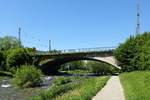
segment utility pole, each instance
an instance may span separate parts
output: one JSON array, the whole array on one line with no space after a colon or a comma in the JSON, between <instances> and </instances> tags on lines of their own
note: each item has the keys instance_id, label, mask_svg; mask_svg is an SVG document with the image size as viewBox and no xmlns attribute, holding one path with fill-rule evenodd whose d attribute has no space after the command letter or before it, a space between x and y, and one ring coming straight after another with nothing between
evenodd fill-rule
<instances>
[{"instance_id":1,"label":"utility pole","mask_svg":"<svg viewBox=\"0 0 150 100\"><path fill-rule=\"evenodd\" d=\"M51 40L49 40L49 52L51 52Z\"/></svg>"},{"instance_id":2,"label":"utility pole","mask_svg":"<svg viewBox=\"0 0 150 100\"><path fill-rule=\"evenodd\" d=\"M136 30L136 34L140 34L140 0L137 0L137 21Z\"/></svg>"},{"instance_id":3,"label":"utility pole","mask_svg":"<svg viewBox=\"0 0 150 100\"><path fill-rule=\"evenodd\" d=\"M19 39L19 47L21 47L21 30L20 26L18 31Z\"/></svg>"}]
</instances>

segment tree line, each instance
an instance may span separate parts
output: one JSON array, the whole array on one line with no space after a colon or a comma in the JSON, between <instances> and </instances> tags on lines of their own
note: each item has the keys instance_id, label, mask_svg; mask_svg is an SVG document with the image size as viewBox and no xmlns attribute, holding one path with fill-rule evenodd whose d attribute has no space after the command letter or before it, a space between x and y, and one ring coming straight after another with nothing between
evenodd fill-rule
<instances>
[{"instance_id":1,"label":"tree line","mask_svg":"<svg viewBox=\"0 0 150 100\"><path fill-rule=\"evenodd\" d=\"M124 43L120 44L118 48L114 51L114 55L117 60L117 64L122 68L122 71L126 71L143 70L150 70L150 32L146 32L142 34L133 35L135 36L130 36Z\"/></svg>"}]
</instances>

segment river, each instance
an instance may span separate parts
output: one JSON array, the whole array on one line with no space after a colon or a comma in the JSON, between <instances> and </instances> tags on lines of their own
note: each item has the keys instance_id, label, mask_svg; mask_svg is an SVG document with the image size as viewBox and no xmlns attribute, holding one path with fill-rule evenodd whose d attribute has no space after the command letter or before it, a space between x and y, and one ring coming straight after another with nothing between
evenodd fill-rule
<instances>
[{"instance_id":1,"label":"river","mask_svg":"<svg viewBox=\"0 0 150 100\"><path fill-rule=\"evenodd\" d=\"M42 86L31 88L20 89L15 87L11 85L11 78L7 77L4 77L0 78L0 100L26 100L30 97L36 95L42 90L48 89L47 88L52 82L51 83L52 77L50 76L44 76L43 78L42 76L43 83L40 85Z\"/></svg>"}]
</instances>

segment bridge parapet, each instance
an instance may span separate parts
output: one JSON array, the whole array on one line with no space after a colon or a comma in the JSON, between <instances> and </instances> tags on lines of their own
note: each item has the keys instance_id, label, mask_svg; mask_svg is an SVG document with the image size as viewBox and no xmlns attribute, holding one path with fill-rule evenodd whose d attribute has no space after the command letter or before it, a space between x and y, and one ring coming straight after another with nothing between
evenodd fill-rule
<instances>
[{"instance_id":1,"label":"bridge parapet","mask_svg":"<svg viewBox=\"0 0 150 100\"><path fill-rule=\"evenodd\" d=\"M60 50L54 50L54 52L52 51L53 52L43 51L37 51L36 54L39 55L54 55L67 54L75 54L73 53L77 54L75 53L81 53L79 54L84 53L92 53L97 52L95 53L100 52L109 52L114 50L115 49L117 48L115 47L98 47L94 48L88 48L74 49Z\"/></svg>"},{"instance_id":2,"label":"bridge parapet","mask_svg":"<svg viewBox=\"0 0 150 100\"><path fill-rule=\"evenodd\" d=\"M74 53L87 52L98 52L102 51L100 52L106 51L110 51L116 49L116 47L97 47L95 48L87 48L73 49L61 50L60 49L61 53Z\"/></svg>"}]
</instances>

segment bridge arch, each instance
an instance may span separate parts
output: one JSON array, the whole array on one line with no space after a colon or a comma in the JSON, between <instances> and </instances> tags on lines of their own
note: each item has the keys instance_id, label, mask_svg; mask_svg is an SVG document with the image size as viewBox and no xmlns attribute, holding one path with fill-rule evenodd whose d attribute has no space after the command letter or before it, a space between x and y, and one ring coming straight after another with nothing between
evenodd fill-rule
<instances>
[{"instance_id":1,"label":"bridge arch","mask_svg":"<svg viewBox=\"0 0 150 100\"><path fill-rule=\"evenodd\" d=\"M44 63L39 66L44 73L47 74L57 72L61 65L72 61L84 60L88 60L102 62L115 67L119 69L120 69L118 66L112 63L108 62L108 61L101 58L95 57L64 57L62 58L58 58L48 59L44 62L46 63Z\"/></svg>"}]
</instances>

